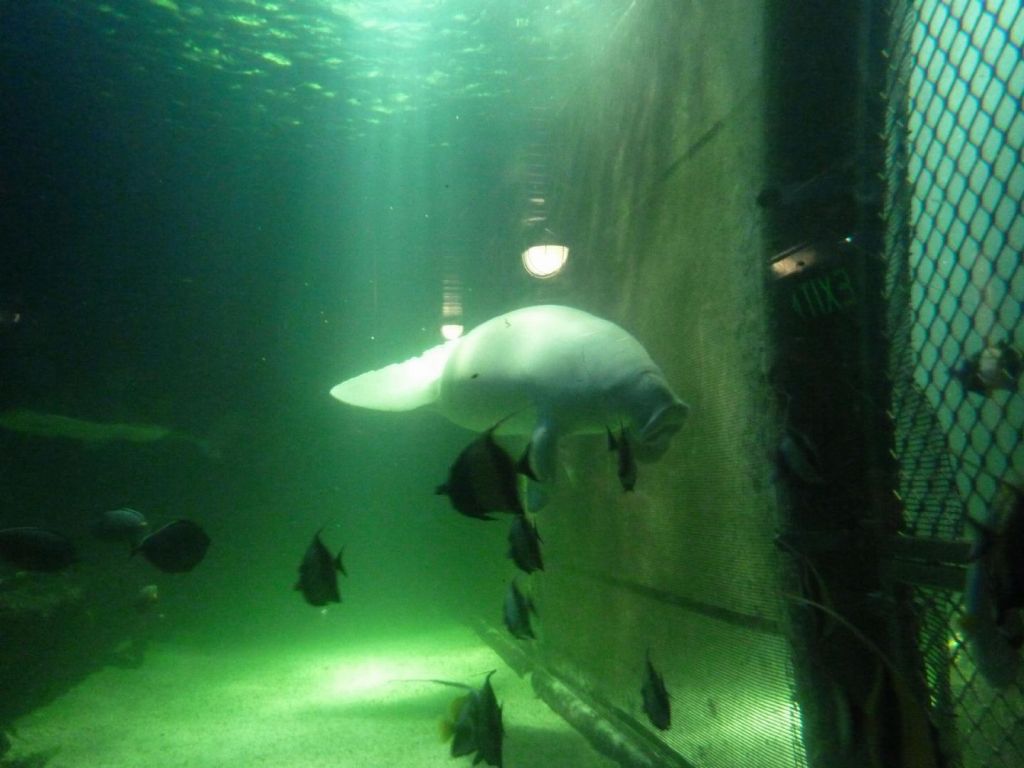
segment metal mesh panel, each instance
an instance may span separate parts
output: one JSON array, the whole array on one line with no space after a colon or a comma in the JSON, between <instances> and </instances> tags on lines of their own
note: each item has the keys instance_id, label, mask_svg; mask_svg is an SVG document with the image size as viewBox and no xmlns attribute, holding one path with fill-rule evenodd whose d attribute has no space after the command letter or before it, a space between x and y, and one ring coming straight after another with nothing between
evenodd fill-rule
<instances>
[{"instance_id":1,"label":"metal mesh panel","mask_svg":"<svg viewBox=\"0 0 1024 768\"><path fill-rule=\"evenodd\" d=\"M905 532L916 537L952 540L990 537L967 523L968 516L998 530L1012 514L1024 481L1024 399L1021 377L1024 227L1024 109L1024 60L1024 8L1020 2L926 0L894 4L886 133L890 182L886 207L888 255L897 458L900 463L900 494L906 507ZM917 589L921 644L935 711L948 716L947 746L967 766L1024 766L1024 704L1020 652L1006 641L1016 633L1013 614L997 624L990 609L979 613L991 626L962 618L971 607L962 588L990 561L991 553L967 568L958 586ZM995 630L995 651L981 637L985 627Z\"/></svg>"}]
</instances>

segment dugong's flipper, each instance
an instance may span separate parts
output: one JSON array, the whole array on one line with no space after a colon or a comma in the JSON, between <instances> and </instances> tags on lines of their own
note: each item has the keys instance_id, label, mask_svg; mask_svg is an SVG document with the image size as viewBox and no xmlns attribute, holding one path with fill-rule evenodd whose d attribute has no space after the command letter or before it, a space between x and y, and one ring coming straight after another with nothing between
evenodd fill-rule
<instances>
[{"instance_id":1,"label":"dugong's flipper","mask_svg":"<svg viewBox=\"0 0 1024 768\"><path fill-rule=\"evenodd\" d=\"M548 492L543 484L553 480L557 469L557 446L559 434L556 424L546 415L542 415L531 435L524 458L533 476L526 478L527 500L527 510L534 512L547 505Z\"/></svg>"},{"instance_id":2,"label":"dugong's flipper","mask_svg":"<svg viewBox=\"0 0 1024 768\"><path fill-rule=\"evenodd\" d=\"M454 340L432 348L417 357L368 372L342 382L331 389L330 394L338 400L359 407L387 411L403 411L410 410L435 403L439 397L441 376L452 350L458 341Z\"/></svg>"}]
</instances>

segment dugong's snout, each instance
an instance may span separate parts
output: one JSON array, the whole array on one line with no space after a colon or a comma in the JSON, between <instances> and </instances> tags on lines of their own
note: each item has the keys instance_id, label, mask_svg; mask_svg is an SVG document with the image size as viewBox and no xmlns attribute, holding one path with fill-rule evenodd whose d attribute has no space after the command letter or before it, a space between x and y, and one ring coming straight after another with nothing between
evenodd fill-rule
<instances>
[{"instance_id":1,"label":"dugong's snout","mask_svg":"<svg viewBox=\"0 0 1024 768\"><path fill-rule=\"evenodd\" d=\"M661 458L668 449L672 438L683 426L688 416L690 407L677 398L657 409L637 434L634 449L637 460L644 462L654 462Z\"/></svg>"}]
</instances>

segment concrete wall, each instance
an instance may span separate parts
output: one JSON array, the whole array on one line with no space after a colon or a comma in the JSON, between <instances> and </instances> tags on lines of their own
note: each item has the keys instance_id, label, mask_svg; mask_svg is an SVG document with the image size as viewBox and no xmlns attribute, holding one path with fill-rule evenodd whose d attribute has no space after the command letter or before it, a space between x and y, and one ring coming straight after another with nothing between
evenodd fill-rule
<instances>
[{"instance_id":1,"label":"concrete wall","mask_svg":"<svg viewBox=\"0 0 1024 768\"><path fill-rule=\"evenodd\" d=\"M693 413L662 462L641 466L635 493L623 493L616 477L614 460L601 439L565 441L568 475L538 521L550 568L534 580L543 627L542 650L552 667L595 683L598 694L641 720L640 691L645 651L663 671L673 699L673 728L663 737L686 758L703 766L795 765L799 759L794 737L787 650L779 625L769 401L763 362L766 336L763 285L765 251L755 197L764 180L764 21L759 4L743 0L680 2L637 2L608 29L552 116L551 229L572 247L569 273L558 282L537 288L537 300L563 300L619 322L641 339Z\"/></svg>"}]
</instances>

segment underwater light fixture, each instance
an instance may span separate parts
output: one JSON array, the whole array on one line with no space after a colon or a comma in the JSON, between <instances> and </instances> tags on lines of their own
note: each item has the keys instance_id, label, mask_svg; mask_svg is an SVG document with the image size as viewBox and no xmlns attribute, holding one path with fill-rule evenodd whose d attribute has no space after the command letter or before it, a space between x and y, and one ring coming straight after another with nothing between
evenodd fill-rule
<instances>
[{"instance_id":1,"label":"underwater light fixture","mask_svg":"<svg viewBox=\"0 0 1024 768\"><path fill-rule=\"evenodd\" d=\"M462 336L464 328L462 321L463 315L462 290L460 277L456 274L450 273L443 278L441 316L441 322L440 331L442 336L447 342Z\"/></svg>"},{"instance_id":2,"label":"underwater light fixture","mask_svg":"<svg viewBox=\"0 0 1024 768\"><path fill-rule=\"evenodd\" d=\"M820 254L814 246L809 244L802 244L793 247L774 257L771 263L771 269L773 276L777 279L785 278L802 272L816 264L820 259Z\"/></svg>"},{"instance_id":3,"label":"underwater light fixture","mask_svg":"<svg viewBox=\"0 0 1024 768\"><path fill-rule=\"evenodd\" d=\"M563 245L541 244L526 249L522 255L523 266L531 276L544 279L557 275L564 267L568 258L569 248Z\"/></svg>"},{"instance_id":4,"label":"underwater light fixture","mask_svg":"<svg viewBox=\"0 0 1024 768\"><path fill-rule=\"evenodd\" d=\"M457 338L461 336L464 330L464 325L457 323L446 323L441 326L441 334L444 339L449 341Z\"/></svg>"}]
</instances>

